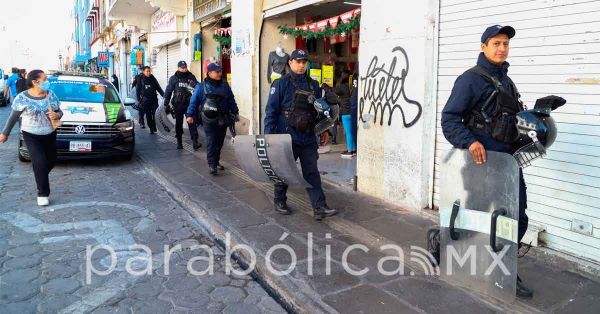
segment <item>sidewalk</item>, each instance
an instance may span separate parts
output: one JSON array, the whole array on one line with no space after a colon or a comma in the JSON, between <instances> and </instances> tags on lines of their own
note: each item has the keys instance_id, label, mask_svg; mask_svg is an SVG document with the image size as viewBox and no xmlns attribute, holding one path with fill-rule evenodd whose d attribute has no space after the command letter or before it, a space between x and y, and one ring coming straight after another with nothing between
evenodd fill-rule
<instances>
[{"instance_id":1,"label":"sidewalk","mask_svg":"<svg viewBox=\"0 0 600 314\"><path fill-rule=\"evenodd\" d=\"M314 221L307 197L302 189L290 189L288 196L293 215L283 216L273 212L272 184L255 184L238 166L231 146L227 143L223 150L221 163L227 168L215 177L208 175L204 147L195 153L189 144L182 150L176 150L173 135L159 133L153 137L145 130L137 130L137 155L149 172L178 200L198 218L217 241L223 243L228 231L232 236L231 245L246 244L253 248L258 256L255 275L293 312L310 313L443 313L454 312L467 313L518 312L593 313L600 309L600 280L569 271L561 262L550 262L551 258L536 258L529 255L519 260L519 273L525 282L536 291L533 300L517 300L512 303L492 302L473 293L447 284L433 276L429 276L422 265L405 257L405 276L384 276L377 271L378 262L391 251L381 252L380 246L386 244L398 244L407 255L412 245L426 247L425 236L427 228L436 223L416 213L401 209L355 192L328 184L324 186L329 205L340 210L340 215L318 222ZM286 244L293 248L298 258L298 265L289 275L277 276L268 271L265 260L268 249L277 244ZM341 262L343 251L352 244L365 244L369 249L368 254L356 249L347 258L356 271L369 267L370 271L362 276L354 276L343 270ZM291 262L289 253L279 249L273 253L273 260L279 270L286 270ZM314 234L313 275L308 275L308 242L307 235L310 231ZM325 276L325 258L329 253L332 258L331 275ZM384 263L384 269L391 270L397 267L397 262ZM244 263L250 261L249 256L242 251L239 256Z\"/></svg>"}]
</instances>

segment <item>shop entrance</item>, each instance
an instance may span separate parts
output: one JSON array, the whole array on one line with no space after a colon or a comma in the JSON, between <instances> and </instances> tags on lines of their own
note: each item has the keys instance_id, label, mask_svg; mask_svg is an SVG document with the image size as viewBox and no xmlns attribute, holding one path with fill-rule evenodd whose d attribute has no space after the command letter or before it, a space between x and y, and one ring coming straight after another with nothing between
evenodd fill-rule
<instances>
[{"instance_id":1,"label":"shop entrance","mask_svg":"<svg viewBox=\"0 0 600 314\"><path fill-rule=\"evenodd\" d=\"M310 54L308 73L312 79L317 80L325 92L320 97L327 97L326 93L330 93L329 99L337 99L344 107L339 122L327 132L319 135L320 147L319 167L323 179L351 188L355 188L356 160L357 104L351 107L352 95L355 87L353 83L358 70L359 28L361 1L344 1L340 0L306 6L293 11L281 13L264 19L260 39L260 119L261 131L264 131L264 114L272 82L290 70L286 65L290 53L296 49L303 49Z\"/></svg>"}]
</instances>

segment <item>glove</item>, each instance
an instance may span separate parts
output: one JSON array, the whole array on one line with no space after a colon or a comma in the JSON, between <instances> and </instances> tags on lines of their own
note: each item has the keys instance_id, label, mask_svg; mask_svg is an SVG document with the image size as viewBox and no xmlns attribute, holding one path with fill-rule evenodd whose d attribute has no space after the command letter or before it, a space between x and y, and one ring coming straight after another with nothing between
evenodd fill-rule
<instances>
[{"instance_id":1,"label":"glove","mask_svg":"<svg viewBox=\"0 0 600 314\"><path fill-rule=\"evenodd\" d=\"M165 110L166 114L170 114L171 112L171 107L169 105L165 105Z\"/></svg>"},{"instance_id":2,"label":"glove","mask_svg":"<svg viewBox=\"0 0 600 314\"><path fill-rule=\"evenodd\" d=\"M235 122L239 122L240 121L239 114L234 114L234 120Z\"/></svg>"}]
</instances>

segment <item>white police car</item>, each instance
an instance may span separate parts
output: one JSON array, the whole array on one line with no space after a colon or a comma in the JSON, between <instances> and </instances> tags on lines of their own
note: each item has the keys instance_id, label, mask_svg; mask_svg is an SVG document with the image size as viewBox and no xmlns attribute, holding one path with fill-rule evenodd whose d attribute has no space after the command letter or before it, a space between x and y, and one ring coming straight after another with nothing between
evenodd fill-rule
<instances>
[{"instance_id":1,"label":"white police car","mask_svg":"<svg viewBox=\"0 0 600 314\"><path fill-rule=\"evenodd\" d=\"M126 110L115 88L103 75L73 72L62 72L58 71L49 73L48 80L51 84L50 89L59 97L61 110L63 111L62 124L57 130L57 155L58 159L93 158L108 158L115 157L123 159L131 159L134 153L135 141L133 120L128 110ZM18 153L20 161L29 161L29 155L21 134L20 136ZM126 99L126 105L131 105L132 99Z\"/></svg>"}]
</instances>

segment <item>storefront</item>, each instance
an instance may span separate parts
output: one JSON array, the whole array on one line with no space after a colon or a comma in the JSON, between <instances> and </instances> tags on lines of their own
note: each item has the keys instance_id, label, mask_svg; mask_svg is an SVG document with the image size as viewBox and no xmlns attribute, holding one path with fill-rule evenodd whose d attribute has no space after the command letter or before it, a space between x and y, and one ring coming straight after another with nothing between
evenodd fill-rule
<instances>
[{"instance_id":1,"label":"storefront","mask_svg":"<svg viewBox=\"0 0 600 314\"><path fill-rule=\"evenodd\" d=\"M339 1L322 3L313 1L307 5L297 6L293 4L305 5L307 1L293 2L266 10L260 38L260 95L261 129L268 97L272 82L289 71L287 64L291 52L296 49L304 49L310 54L308 75L326 89L335 87L342 72L346 71L352 74L358 64L359 34L361 1ZM320 168L324 170L324 177L341 185L354 187L356 168L356 158L341 158L340 153L347 150L345 134L346 131L341 123L322 136L319 163ZM348 82L351 89L351 77ZM287 6L289 11L282 10Z\"/></svg>"},{"instance_id":2,"label":"storefront","mask_svg":"<svg viewBox=\"0 0 600 314\"><path fill-rule=\"evenodd\" d=\"M191 71L200 79L206 75L206 66L212 62L217 62L222 65L224 76L230 79L231 75L230 46L231 48L231 7L227 0L193 0L193 14L194 20L191 27L193 34L193 46Z\"/></svg>"}]
</instances>

